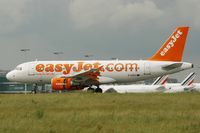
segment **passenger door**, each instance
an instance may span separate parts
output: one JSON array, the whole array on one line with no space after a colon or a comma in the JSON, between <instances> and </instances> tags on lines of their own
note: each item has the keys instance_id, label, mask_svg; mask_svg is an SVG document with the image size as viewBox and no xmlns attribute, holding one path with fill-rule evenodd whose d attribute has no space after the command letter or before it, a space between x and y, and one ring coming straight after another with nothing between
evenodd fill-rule
<instances>
[{"instance_id":1,"label":"passenger door","mask_svg":"<svg viewBox=\"0 0 200 133\"><path fill-rule=\"evenodd\" d=\"M28 75L31 76L35 76L36 72L35 68L36 64L37 63L30 63L28 67Z\"/></svg>"},{"instance_id":2,"label":"passenger door","mask_svg":"<svg viewBox=\"0 0 200 133\"><path fill-rule=\"evenodd\" d=\"M145 62L144 65L144 75L151 75L151 68L149 63L147 62Z\"/></svg>"}]
</instances>

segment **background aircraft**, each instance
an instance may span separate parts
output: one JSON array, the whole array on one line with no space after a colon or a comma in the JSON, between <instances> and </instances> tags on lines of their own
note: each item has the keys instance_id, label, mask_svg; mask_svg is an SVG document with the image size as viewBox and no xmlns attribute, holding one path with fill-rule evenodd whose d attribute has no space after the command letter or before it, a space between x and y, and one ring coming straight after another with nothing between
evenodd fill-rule
<instances>
[{"instance_id":1,"label":"background aircraft","mask_svg":"<svg viewBox=\"0 0 200 133\"><path fill-rule=\"evenodd\" d=\"M164 85L167 81L168 76L160 76L162 77L158 77L151 85L140 84L128 85L102 85L101 88L103 89L103 93L108 93L112 92L121 93L148 93L157 92L161 92L165 89Z\"/></svg>"},{"instance_id":2,"label":"background aircraft","mask_svg":"<svg viewBox=\"0 0 200 133\"><path fill-rule=\"evenodd\" d=\"M166 82L165 86L166 90L163 92L167 93L171 93L182 92L187 92L192 91L194 86L193 85L194 80L196 75L195 74L193 71L192 73L190 73L181 83L177 83L171 84L173 83L167 84Z\"/></svg>"},{"instance_id":3,"label":"background aircraft","mask_svg":"<svg viewBox=\"0 0 200 133\"><path fill-rule=\"evenodd\" d=\"M104 93L112 92L123 93L150 93L157 92L172 93L179 92L192 91L193 87L193 82L195 77L195 73L191 73L180 83L167 83L167 80L168 76L164 76L160 77L157 78L152 85L146 85L142 84L136 85L138 84L128 85L104 85L100 87L102 88Z\"/></svg>"}]
</instances>

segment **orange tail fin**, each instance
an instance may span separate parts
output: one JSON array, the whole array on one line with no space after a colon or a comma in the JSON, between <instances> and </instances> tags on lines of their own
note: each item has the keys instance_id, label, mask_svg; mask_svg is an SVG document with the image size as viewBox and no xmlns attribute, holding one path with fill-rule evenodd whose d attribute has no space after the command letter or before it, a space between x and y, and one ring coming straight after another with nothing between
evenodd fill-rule
<instances>
[{"instance_id":1,"label":"orange tail fin","mask_svg":"<svg viewBox=\"0 0 200 133\"><path fill-rule=\"evenodd\" d=\"M182 57L185 45L188 32L189 28L190 27L177 27L175 31L173 33L167 40L159 50L151 57L147 60L160 61L171 61L180 62L182 59Z\"/></svg>"}]
</instances>

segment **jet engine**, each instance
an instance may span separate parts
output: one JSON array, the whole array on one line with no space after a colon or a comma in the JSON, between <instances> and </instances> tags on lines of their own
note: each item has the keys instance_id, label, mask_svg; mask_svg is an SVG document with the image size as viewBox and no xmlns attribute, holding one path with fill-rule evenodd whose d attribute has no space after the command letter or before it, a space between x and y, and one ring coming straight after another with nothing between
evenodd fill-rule
<instances>
[{"instance_id":1,"label":"jet engine","mask_svg":"<svg viewBox=\"0 0 200 133\"><path fill-rule=\"evenodd\" d=\"M82 89L81 86L75 83L74 83L72 78L53 78L51 81L52 89L55 90L77 90Z\"/></svg>"}]
</instances>

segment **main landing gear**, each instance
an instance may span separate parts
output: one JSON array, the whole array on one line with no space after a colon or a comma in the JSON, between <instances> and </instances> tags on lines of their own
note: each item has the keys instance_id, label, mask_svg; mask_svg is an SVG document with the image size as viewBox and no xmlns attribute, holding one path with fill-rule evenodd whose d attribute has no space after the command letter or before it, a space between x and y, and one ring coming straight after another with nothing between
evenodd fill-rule
<instances>
[{"instance_id":1,"label":"main landing gear","mask_svg":"<svg viewBox=\"0 0 200 133\"><path fill-rule=\"evenodd\" d=\"M96 93L102 93L102 89L101 88L100 89L98 85L97 88L95 90Z\"/></svg>"},{"instance_id":2,"label":"main landing gear","mask_svg":"<svg viewBox=\"0 0 200 133\"><path fill-rule=\"evenodd\" d=\"M90 86L87 90L89 92L102 93L102 90L98 85L97 88L94 88Z\"/></svg>"}]
</instances>

